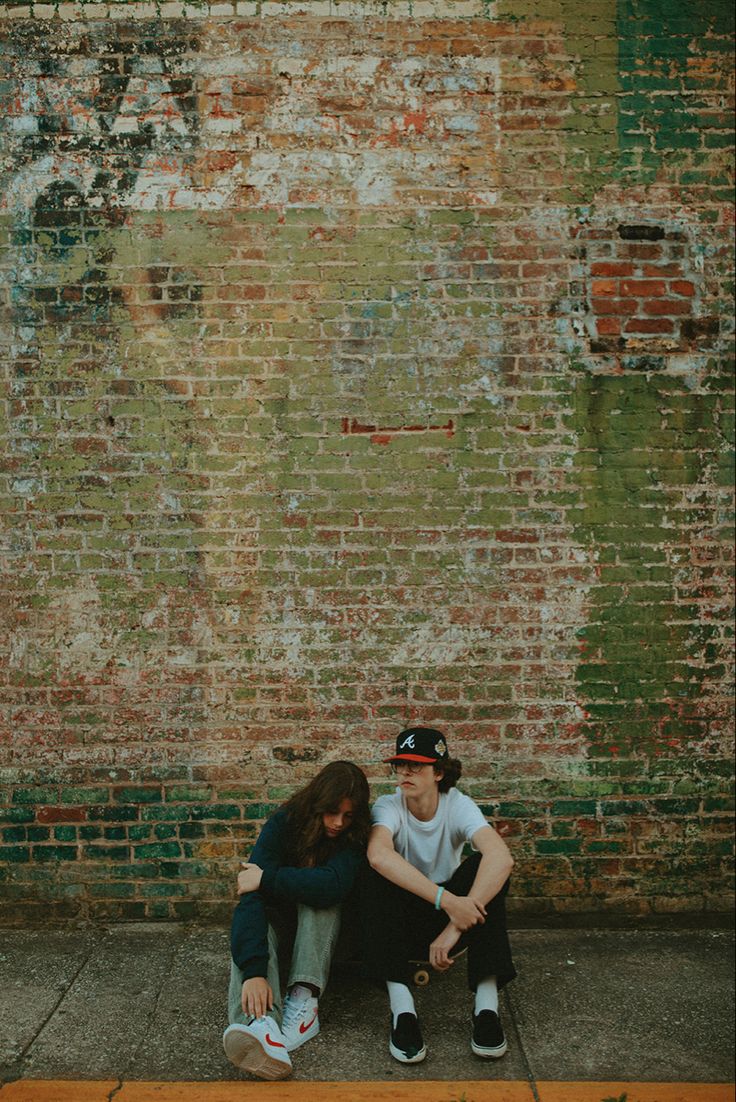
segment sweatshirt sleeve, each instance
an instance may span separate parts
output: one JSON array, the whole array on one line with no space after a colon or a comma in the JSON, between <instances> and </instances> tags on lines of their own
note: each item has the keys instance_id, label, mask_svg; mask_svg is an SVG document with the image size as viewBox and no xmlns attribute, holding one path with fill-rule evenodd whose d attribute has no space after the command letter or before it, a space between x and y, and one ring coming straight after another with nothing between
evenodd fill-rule
<instances>
[{"instance_id":1,"label":"sweatshirt sleeve","mask_svg":"<svg viewBox=\"0 0 736 1102\"><path fill-rule=\"evenodd\" d=\"M308 868L285 867L264 869L261 885L262 890L278 898L283 898L319 909L337 905L345 899L354 884L362 859L361 853L352 846L345 846L334 854L324 865Z\"/></svg>"},{"instance_id":2,"label":"sweatshirt sleeve","mask_svg":"<svg viewBox=\"0 0 736 1102\"><path fill-rule=\"evenodd\" d=\"M248 861L257 865L264 870L277 868L283 864L285 856L287 827L287 815L285 811L279 809L263 826Z\"/></svg>"},{"instance_id":3,"label":"sweatshirt sleeve","mask_svg":"<svg viewBox=\"0 0 736 1102\"><path fill-rule=\"evenodd\" d=\"M259 976L266 978L268 969L268 926L262 899L258 892L251 892L241 896L233 914L230 937L231 955L234 963L242 971L244 980Z\"/></svg>"},{"instance_id":4,"label":"sweatshirt sleeve","mask_svg":"<svg viewBox=\"0 0 736 1102\"><path fill-rule=\"evenodd\" d=\"M231 953L234 962L244 975L244 979L267 976L268 962L268 923L260 891L246 893L241 896L233 914L230 937ZM278 869L285 849L285 839L286 813L278 811L263 826L250 857L251 862L259 865L265 871Z\"/></svg>"}]
</instances>

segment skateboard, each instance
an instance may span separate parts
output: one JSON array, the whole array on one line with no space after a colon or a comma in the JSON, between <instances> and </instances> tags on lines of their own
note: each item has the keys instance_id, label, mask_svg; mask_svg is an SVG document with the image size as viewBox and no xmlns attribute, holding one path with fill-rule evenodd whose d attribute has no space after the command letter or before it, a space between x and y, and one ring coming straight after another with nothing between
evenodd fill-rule
<instances>
[{"instance_id":1,"label":"skateboard","mask_svg":"<svg viewBox=\"0 0 736 1102\"><path fill-rule=\"evenodd\" d=\"M434 970L428 960L410 960L409 963L414 967L413 982L416 987L423 987L429 984L431 975ZM454 961L462 957L467 951L467 945L458 951L452 958Z\"/></svg>"}]
</instances>

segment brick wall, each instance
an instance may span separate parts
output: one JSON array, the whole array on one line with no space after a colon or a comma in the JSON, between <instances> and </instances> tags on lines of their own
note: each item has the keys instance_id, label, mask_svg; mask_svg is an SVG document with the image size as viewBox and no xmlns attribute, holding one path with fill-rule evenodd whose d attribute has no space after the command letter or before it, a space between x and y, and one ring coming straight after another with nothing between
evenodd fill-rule
<instances>
[{"instance_id":1,"label":"brick wall","mask_svg":"<svg viewBox=\"0 0 736 1102\"><path fill-rule=\"evenodd\" d=\"M349 756L365 766L377 792L387 781L380 753L405 723L441 725L465 765L465 786L507 838L517 861L513 909L527 920L604 910L609 918L723 910L730 905L732 456L731 289L732 4L660 0L495 0L263 3L2 6L2 374L0 774L0 891L5 919L223 917L231 910L233 871L268 811L327 759Z\"/></svg>"}]
</instances>

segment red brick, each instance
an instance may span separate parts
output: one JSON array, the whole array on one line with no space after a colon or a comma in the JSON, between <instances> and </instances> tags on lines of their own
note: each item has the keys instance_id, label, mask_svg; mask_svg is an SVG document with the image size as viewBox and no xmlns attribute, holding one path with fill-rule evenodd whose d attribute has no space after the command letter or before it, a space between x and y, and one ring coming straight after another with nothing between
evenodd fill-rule
<instances>
[{"instance_id":1,"label":"red brick","mask_svg":"<svg viewBox=\"0 0 736 1102\"><path fill-rule=\"evenodd\" d=\"M615 295L619 293L619 282L614 279L598 279L592 281L591 288L591 293L593 296L604 295Z\"/></svg>"},{"instance_id":2,"label":"red brick","mask_svg":"<svg viewBox=\"0 0 736 1102\"><path fill-rule=\"evenodd\" d=\"M621 299L613 297L609 298L592 299L593 308L596 315L629 315L634 313L639 305L635 299Z\"/></svg>"},{"instance_id":3,"label":"red brick","mask_svg":"<svg viewBox=\"0 0 736 1102\"><path fill-rule=\"evenodd\" d=\"M48 806L39 808L36 815L38 821L42 823L61 822L79 822L86 821L87 813L85 808L81 807L54 807Z\"/></svg>"},{"instance_id":4,"label":"red brick","mask_svg":"<svg viewBox=\"0 0 736 1102\"><path fill-rule=\"evenodd\" d=\"M682 296L692 297L695 293L695 286L692 282L685 280L676 280L670 283L670 292Z\"/></svg>"},{"instance_id":5,"label":"red brick","mask_svg":"<svg viewBox=\"0 0 736 1102\"><path fill-rule=\"evenodd\" d=\"M663 334L672 333L674 326L673 322L665 318L652 319L634 318L626 322L625 332L629 333L652 334Z\"/></svg>"},{"instance_id":6,"label":"red brick","mask_svg":"<svg viewBox=\"0 0 736 1102\"><path fill-rule=\"evenodd\" d=\"M659 298L645 301L643 307L645 313L651 315L679 316L692 314L692 305L688 300Z\"/></svg>"},{"instance_id":7,"label":"red brick","mask_svg":"<svg viewBox=\"0 0 736 1102\"><path fill-rule=\"evenodd\" d=\"M682 266L677 263L662 263L660 264L643 264L641 267L641 275L647 278L668 278L682 276Z\"/></svg>"},{"instance_id":8,"label":"red brick","mask_svg":"<svg viewBox=\"0 0 736 1102\"><path fill-rule=\"evenodd\" d=\"M662 247L658 244L650 243L638 243L628 242L621 250L625 256L635 260L653 260L661 258L663 253Z\"/></svg>"},{"instance_id":9,"label":"red brick","mask_svg":"<svg viewBox=\"0 0 736 1102\"><path fill-rule=\"evenodd\" d=\"M639 297L651 297L663 295L666 289L666 284L660 280L624 279L621 285L622 293Z\"/></svg>"},{"instance_id":10,"label":"red brick","mask_svg":"<svg viewBox=\"0 0 736 1102\"><path fill-rule=\"evenodd\" d=\"M591 264L590 271L593 276L616 276L623 277L633 275L634 271L634 265L627 261L607 261L605 262L595 262Z\"/></svg>"},{"instance_id":11,"label":"red brick","mask_svg":"<svg viewBox=\"0 0 736 1102\"><path fill-rule=\"evenodd\" d=\"M539 541L539 533L533 530L521 529L513 530L497 530L495 534L496 538L502 542L519 543L523 543L528 542L535 543Z\"/></svg>"}]
</instances>

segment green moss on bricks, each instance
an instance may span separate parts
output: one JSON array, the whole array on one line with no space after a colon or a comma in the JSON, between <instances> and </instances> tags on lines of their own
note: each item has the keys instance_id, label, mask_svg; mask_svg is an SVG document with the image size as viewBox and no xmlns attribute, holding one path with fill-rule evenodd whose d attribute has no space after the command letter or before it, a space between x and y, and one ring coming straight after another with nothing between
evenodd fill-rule
<instances>
[{"instance_id":1,"label":"green moss on bricks","mask_svg":"<svg viewBox=\"0 0 736 1102\"><path fill-rule=\"evenodd\" d=\"M700 647L675 587L674 571L659 565L657 587L646 586L649 545L668 544L676 521L671 510L678 504L661 491L663 469L671 465L673 436L664 436L661 449L650 449L651 439L657 439L665 410L671 407L656 378L587 376L578 380L573 419L581 440L576 462L584 487L580 509L569 511L579 539L594 550L599 540L617 549L616 585L599 585L590 591L589 625L578 633L585 646L576 676L591 717L607 718L606 734L590 732L594 741L604 738L611 744L625 745L629 738L657 741L664 702L674 699L694 700L699 696L706 673L701 663L691 661ZM702 477L710 455L718 451L718 429L698 409L699 396L681 395L679 418L695 417L701 427L696 448L679 454L678 467L696 481ZM628 487L622 504L621 490L632 448L639 446L645 459L643 492ZM643 726L637 722L629 735L625 726L639 715L651 719ZM651 702L654 711L641 710Z\"/></svg>"},{"instance_id":2,"label":"green moss on bricks","mask_svg":"<svg viewBox=\"0 0 736 1102\"><path fill-rule=\"evenodd\" d=\"M579 839L563 839L537 839L534 843L534 849L539 855L562 856L575 855L581 853L582 843Z\"/></svg>"},{"instance_id":3,"label":"green moss on bricks","mask_svg":"<svg viewBox=\"0 0 736 1102\"><path fill-rule=\"evenodd\" d=\"M212 789L208 786L197 786L175 785L165 789L165 795L167 802L183 802L196 803L208 800L212 795Z\"/></svg>"},{"instance_id":4,"label":"green moss on bricks","mask_svg":"<svg viewBox=\"0 0 736 1102\"><path fill-rule=\"evenodd\" d=\"M620 85L624 97L618 120L620 146L641 152L635 172L639 182L651 182L663 172L673 175L685 161L689 150L700 147L702 122L696 101L681 94L690 86L689 71L697 72L704 54L717 55L733 35L733 9L721 0L711 5L688 9L686 21L676 6L656 0L618 0L616 29L619 40L627 46L621 50ZM726 76L723 68L720 79Z\"/></svg>"},{"instance_id":5,"label":"green moss on bricks","mask_svg":"<svg viewBox=\"0 0 736 1102\"><path fill-rule=\"evenodd\" d=\"M20 804L36 804L45 805L54 803L56 798L57 789L48 787L19 787L14 790L13 795L13 802Z\"/></svg>"},{"instance_id":6,"label":"green moss on bricks","mask_svg":"<svg viewBox=\"0 0 736 1102\"><path fill-rule=\"evenodd\" d=\"M134 857L136 861L142 861L148 859L160 859L175 858L181 856L181 849L179 844L175 842L157 842L159 843L141 844L135 845L133 848Z\"/></svg>"},{"instance_id":7,"label":"green moss on bricks","mask_svg":"<svg viewBox=\"0 0 736 1102\"><path fill-rule=\"evenodd\" d=\"M161 790L160 786L148 786L144 787L140 786L126 786L114 789L114 798L116 802L128 804L136 803L140 804L153 803L159 802L161 798Z\"/></svg>"},{"instance_id":8,"label":"green moss on bricks","mask_svg":"<svg viewBox=\"0 0 736 1102\"><path fill-rule=\"evenodd\" d=\"M0 808L0 822L27 823L35 821L35 811L29 808L13 807L8 808Z\"/></svg>"},{"instance_id":9,"label":"green moss on bricks","mask_svg":"<svg viewBox=\"0 0 736 1102\"><path fill-rule=\"evenodd\" d=\"M0 847L0 860L15 864L28 863L31 859L31 850L29 846L11 845Z\"/></svg>"}]
</instances>

